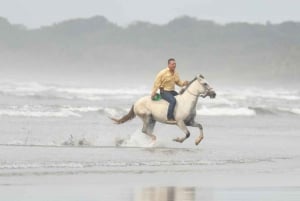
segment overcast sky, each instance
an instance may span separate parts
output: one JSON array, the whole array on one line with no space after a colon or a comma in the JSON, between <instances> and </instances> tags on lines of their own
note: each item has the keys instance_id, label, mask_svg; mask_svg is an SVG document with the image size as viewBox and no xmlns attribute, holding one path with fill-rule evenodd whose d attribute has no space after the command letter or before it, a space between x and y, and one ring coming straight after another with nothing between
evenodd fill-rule
<instances>
[{"instance_id":1,"label":"overcast sky","mask_svg":"<svg viewBox=\"0 0 300 201\"><path fill-rule=\"evenodd\" d=\"M12 24L23 24L29 28L36 28L45 25L50 25L54 23L69 19L78 18L86 18L97 15L105 16L109 20L120 25L125 26L135 21L146 21L159 24L164 24L178 16L187 15L200 19L213 20L220 23L235 22L265 23L267 21L274 23L278 23L289 20L296 21L300 21L300 1L296 0L212 0L133 0L42 0L0 0L0 16L7 18Z\"/></svg>"}]
</instances>

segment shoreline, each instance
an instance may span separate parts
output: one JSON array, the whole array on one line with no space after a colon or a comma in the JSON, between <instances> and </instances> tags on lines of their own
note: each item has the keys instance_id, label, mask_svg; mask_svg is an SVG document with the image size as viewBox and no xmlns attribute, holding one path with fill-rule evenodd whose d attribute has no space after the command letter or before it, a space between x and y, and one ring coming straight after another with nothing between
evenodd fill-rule
<instances>
[{"instance_id":1,"label":"shoreline","mask_svg":"<svg viewBox=\"0 0 300 201\"><path fill-rule=\"evenodd\" d=\"M97 173L81 173L75 172L68 174L38 175L13 176L1 177L0 186L18 186L22 185L26 186L45 185L69 185L70 181L74 181L73 185L84 185L82 184L91 185L116 186L122 185L134 187L137 186L193 186L213 188L265 188L300 187L300 182L297 178L298 173L251 173L240 175L236 175L233 173L225 174L227 173L212 173L182 172L162 172L142 173L136 172L119 172Z\"/></svg>"}]
</instances>

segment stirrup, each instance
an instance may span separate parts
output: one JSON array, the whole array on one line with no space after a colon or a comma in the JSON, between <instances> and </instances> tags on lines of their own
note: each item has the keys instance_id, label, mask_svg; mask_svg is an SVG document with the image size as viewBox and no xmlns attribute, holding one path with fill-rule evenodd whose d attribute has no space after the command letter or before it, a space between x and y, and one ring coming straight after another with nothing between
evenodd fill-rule
<instances>
[{"instance_id":1,"label":"stirrup","mask_svg":"<svg viewBox=\"0 0 300 201\"><path fill-rule=\"evenodd\" d=\"M174 119L168 119L166 122L166 123L171 124L176 124L178 122Z\"/></svg>"}]
</instances>

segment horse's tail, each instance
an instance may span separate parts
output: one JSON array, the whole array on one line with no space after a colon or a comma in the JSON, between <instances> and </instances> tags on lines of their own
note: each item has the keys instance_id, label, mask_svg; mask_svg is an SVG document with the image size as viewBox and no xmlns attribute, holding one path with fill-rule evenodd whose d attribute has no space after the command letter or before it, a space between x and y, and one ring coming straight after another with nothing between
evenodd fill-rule
<instances>
[{"instance_id":1,"label":"horse's tail","mask_svg":"<svg viewBox=\"0 0 300 201\"><path fill-rule=\"evenodd\" d=\"M121 124L127 122L129 120L133 119L136 115L134 112L134 106L132 106L128 114L124 115L123 117L119 119L114 118L110 118L117 124Z\"/></svg>"}]
</instances>

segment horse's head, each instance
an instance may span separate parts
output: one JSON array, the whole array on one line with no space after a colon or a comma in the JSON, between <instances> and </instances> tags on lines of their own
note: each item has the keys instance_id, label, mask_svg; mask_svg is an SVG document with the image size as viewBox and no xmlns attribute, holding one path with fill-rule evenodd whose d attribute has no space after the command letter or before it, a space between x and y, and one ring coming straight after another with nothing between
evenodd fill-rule
<instances>
[{"instance_id":1,"label":"horse's head","mask_svg":"<svg viewBox=\"0 0 300 201\"><path fill-rule=\"evenodd\" d=\"M194 79L190 81L187 87L183 88L180 92L180 94L182 94L187 91L189 93L192 95L196 96L200 96L204 98L208 96L211 98L215 98L216 96L216 94L212 87L210 86L206 80L203 75L199 74L194 78Z\"/></svg>"},{"instance_id":2,"label":"horse's head","mask_svg":"<svg viewBox=\"0 0 300 201\"><path fill-rule=\"evenodd\" d=\"M216 96L216 94L214 90L208 83L204 77L203 75L199 74L195 77L195 79L194 80L198 82L199 86L197 87L198 93L198 94L204 98L208 96L211 98L215 98Z\"/></svg>"}]
</instances>

